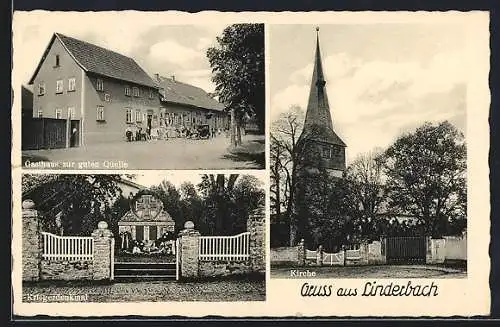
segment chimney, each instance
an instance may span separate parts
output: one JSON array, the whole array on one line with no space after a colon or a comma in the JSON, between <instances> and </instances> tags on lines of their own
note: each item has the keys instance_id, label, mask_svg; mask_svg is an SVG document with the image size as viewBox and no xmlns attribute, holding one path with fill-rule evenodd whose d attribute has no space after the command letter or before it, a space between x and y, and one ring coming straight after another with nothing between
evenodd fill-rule
<instances>
[{"instance_id":1,"label":"chimney","mask_svg":"<svg viewBox=\"0 0 500 327\"><path fill-rule=\"evenodd\" d=\"M160 76L159 73L155 73L154 75L156 80L160 82L161 82Z\"/></svg>"},{"instance_id":2,"label":"chimney","mask_svg":"<svg viewBox=\"0 0 500 327\"><path fill-rule=\"evenodd\" d=\"M177 81L175 79L175 75L171 75L171 78L173 82Z\"/></svg>"}]
</instances>

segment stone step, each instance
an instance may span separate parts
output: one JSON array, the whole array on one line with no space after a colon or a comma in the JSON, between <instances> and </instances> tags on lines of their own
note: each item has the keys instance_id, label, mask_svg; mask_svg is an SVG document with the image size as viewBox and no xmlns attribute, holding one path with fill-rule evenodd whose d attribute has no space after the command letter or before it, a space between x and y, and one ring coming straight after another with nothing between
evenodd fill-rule
<instances>
[{"instance_id":1,"label":"stone step","mask_svg":"<svg viewBox=\"0 0 500 327\"><path fill-rule=\"evenodd\" d=\"M137 262L116 262L114 266L114 275L116 280L134 280L145 278L149 280L154 279L162 280L165 279L175 279L176 275L176 263L167 262L155 262L151 263Z\"/></svg>"}]
</instances>

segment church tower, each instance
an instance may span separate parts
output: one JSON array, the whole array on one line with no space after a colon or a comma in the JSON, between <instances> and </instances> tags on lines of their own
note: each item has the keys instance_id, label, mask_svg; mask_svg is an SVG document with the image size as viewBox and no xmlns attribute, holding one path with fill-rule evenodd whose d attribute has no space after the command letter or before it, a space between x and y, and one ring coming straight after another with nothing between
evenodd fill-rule
<instances>
[{"instance_id":1,"label":"church tower","mask_svg":"<svg viewBox=\"0 0 500 327\"><path fill-rule=\"evenodd\" d=\"M331 113L326 90L326 83L322 65L319 38L319 28L316 28L317 36L314 65L304 126L296 145L297 171L298 182L295 188L295 197L293 213L290 218L290 246L296 245L299 240L303 239L310 244L314 244L315 234L310 225L312 204L310 200L317 197L317 187L321 180L326 181L323 174L337 179L341 179L346 168L346 160L345 151L346 145L334 131Z\"/></svg>"},{"instance_id":2,"label":"church tower","mask_svg":"<svg viewBox=\"0 0 500 327\"><path fill-rule=\"evenodd\" d=\"M341 178L346 167L345 158L345 151L346 145L336 133L333 128L333 124L325 85L326 85L322 64L319 39L319 27L317 27L317 40L314 61L314 65L304 126L302 133L299 138L297 148L300 152L299 157L304 169L311 170L325 169L330 175Z\"/></svg>"}]
</instances>

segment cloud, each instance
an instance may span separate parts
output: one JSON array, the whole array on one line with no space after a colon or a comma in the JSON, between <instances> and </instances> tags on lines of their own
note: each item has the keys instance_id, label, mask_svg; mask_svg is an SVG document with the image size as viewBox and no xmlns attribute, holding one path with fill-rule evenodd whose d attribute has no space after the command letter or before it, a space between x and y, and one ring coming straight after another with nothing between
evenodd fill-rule
<instances>
[{"instance_id":1,"label":"cloud","mask_svg":"<svg viewBox=\"0 0 500 327\"><path fill-rule=\"evenodd\" d=\"M187 68L193 61L199 60L203 58L203 53L184 46L174 40L170 39L166 39L154 44L150 47L149 52L149 56L151 60L161 62L167 62Z\"/></svg>"},{"instance_id":2,"label":"cloud","mask_svg":"<svg viewBox=\"0 0 500 327\"><path fill-rule=\"evenodd\" d=\"M466 61L462 52L450 52L448 53L438 53L425 62L415 61L404 61L394 62L378 60L365 61L359 58L352 58L344 53L337 54L324 58L323 66L327 83L326 85L335 129L348 145L348 157L352 158L361 152L366 152L376 146L385 147L405 129L417 127L423 121L457 120L464 119L465 105L465 87L466 77L463 72ZM299 105L306 111L307 99L312 75L313 65L309 64L289 74L289 85L273 94L271 101L271 119L275 119L280 113L286 111L291 105Z\"/></svg>"}]
</instances>

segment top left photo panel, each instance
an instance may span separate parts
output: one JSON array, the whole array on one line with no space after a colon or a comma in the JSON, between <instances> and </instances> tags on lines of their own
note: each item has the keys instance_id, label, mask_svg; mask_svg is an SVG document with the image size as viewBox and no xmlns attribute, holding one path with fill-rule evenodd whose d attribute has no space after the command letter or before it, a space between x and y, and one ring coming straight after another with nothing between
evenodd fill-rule
<instances>
[{"instance_id":1,"label":"top left photo panel","mask_svg":"<svg viewBox=\"0 0 500 327\"><path fill-rule=\"evenodd\" d=\"M234 23L202 16L197 17L182 13L182 17L160 13L114 12L85 13L32 11L15 13L13 24L13 94L19 96L13 107L13 128L18 139L22 167L26 169L98 170L187 169L265 169L265 68L264 23Z\"/></svg>"}]
</instances>

